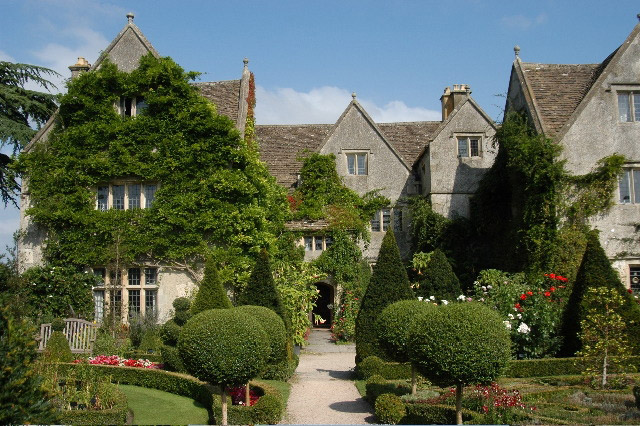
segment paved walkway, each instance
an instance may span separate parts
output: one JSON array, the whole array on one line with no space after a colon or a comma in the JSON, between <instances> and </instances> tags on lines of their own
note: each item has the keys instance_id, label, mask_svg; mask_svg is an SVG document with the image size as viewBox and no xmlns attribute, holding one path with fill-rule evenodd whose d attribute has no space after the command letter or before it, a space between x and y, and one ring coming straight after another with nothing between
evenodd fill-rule
<instances>
[{"instance_id":1,"label":"paved walkway","mask_svg":"<svg viewBox=\"0 0 640 426\"><path fill-rule=\"evenodd\" d=\"M374 423L373 411L370 405L361 398L352 380L352 370L355 366L355 345L336 345L330 342L330 331L325 329L314 329L309 338L309 345L303 348L301 352L299 365L294 376L291 381L292 385L291 392L288 402L286 415L283 423L296 424L359 424Z\"/></svg>"}]
</instances>

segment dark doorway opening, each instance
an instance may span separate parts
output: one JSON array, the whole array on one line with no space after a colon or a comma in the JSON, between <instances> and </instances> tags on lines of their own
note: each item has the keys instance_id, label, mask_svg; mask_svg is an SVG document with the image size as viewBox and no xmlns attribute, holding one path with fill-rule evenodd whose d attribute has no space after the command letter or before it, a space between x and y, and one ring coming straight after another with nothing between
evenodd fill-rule
<instances>
[{"instance_id":1,"label":"dark doorway opening","mask_svg":"<svg viewBox=\"0 0 640 426\"><path fill-rule=\"evenodd\" d=\"M318 297L316 301L316 305L312 311L312 320L314 327L323 328L330 328L332 323L332 311L334 300L334 290L332 286L325 283L319 282L315 284L318 291Z\"/></svg>"}]
</instances>

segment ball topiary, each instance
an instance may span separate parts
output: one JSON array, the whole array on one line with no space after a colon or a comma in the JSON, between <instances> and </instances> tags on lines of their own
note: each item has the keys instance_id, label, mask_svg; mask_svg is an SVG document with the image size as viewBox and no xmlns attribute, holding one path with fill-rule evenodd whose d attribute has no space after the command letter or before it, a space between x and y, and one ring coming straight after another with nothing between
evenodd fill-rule
<instances>
[{"instance_id":1,"label":"ball topiary","mask_svg":"<svg viewBox=\"0 0 640 426\"><path fill-rule=\"evenodd\" d=\"M287 341L286 329L283 320L272 310L262 306L248 305L245 305L234 308L257 319L268 337L270 348L270 353L267 362L269 364L274 364L286 359L287 355L286 345Z\"/></svg>"},{"instance_id":2,"label":"ball topiary","mask_svg":"<svg viewBox=\"0 0 640 426\"><path fill-rule=\"evenodd\" d=\"M175 323L179 326L183 326L192 316L191 312L188 310L184 311L176 311L173 319Z\"/></svg>"},{"instance_id":3,"label":"ball topiary","mask_svg":"<svg viewBox=\"0 0 640 426\"><path fill-rule=\"evenodd\" d=\"M411 361L422 375L437 385L443 387L456 385L457 413L458 424L462 422L460 406L463 388L467 384L491 382L501 373L510 357L510 335L497 312L482 304L470 302L442 305L435 309L429 309L421 314L413 321L409 336L409 353Z\"/></svg>"},{"instance_id":4,"label":"ball topiary","mask_svg":"<svg viewBox=\"0 0 640 426\"><path fill-rule=\"evenodd\" d=\"M380 358L376 356L372 355L367 357L359 363L356 367L356 373L359 379L367 379L375 375L380 375L384 367L384 361Z\"/></svg>"},{"instance_id":5,"label":"ball topiary","mask_svg":"<svg viewBox=\"0 0 640 426\"><path fill-rule=\"evenodd\" d=\"M51 329L54 331L58 331L62 332L64 330L66 326L66 322L61 318L54 318L51 324Z\"/></svg>"},{"instance_id":6,"label":"ball topiary","mask_svg":"<svg viewBox=\"0 0 640 426\"><path fill-rule=\"evenodd\" d=\"M181 327L173 320L170 320L161 326L160 331L160 337L163 343L167 345L175 346L177 343L179 335L181 331Z\"/></svg>"},{"instance_id":7,"label":"ball topiary","mask_svg":"<svg viewBox=\"0 0 640 426\"><path fill-rule=\"evenodd\" d=\"M73 355L66 337L61 331L54 331L48 339L43 356L46 361L51 362L72 362L74 359Z\"/></svg>"},{"instance_id":8,"label":"ball topiary","mask_svg":"<svg viewBox=\"0 0 640 426\"><path fill-rule=\"evenodd\" d=\"M270 350L267 336L260 325L258 320L236 309L214 309L204 311L190 319L183 328L179 338L177 348L188 372L198 378L213 384L225 385L241 385L257 375L264 366Z\"/></svg>"},{"instance_id":9,"label":"ball topiary","mask_svg":"<svg viewBox=\"0 0 640 426\"><path fill-rule=\"evenodd\" d=\"M385 424L398 424L406 414L406 409L405 405L398 395L388 393L387 394L383 394L378 397L375 402L375 414L380 423Z\"/></svg>"}]
</instances>

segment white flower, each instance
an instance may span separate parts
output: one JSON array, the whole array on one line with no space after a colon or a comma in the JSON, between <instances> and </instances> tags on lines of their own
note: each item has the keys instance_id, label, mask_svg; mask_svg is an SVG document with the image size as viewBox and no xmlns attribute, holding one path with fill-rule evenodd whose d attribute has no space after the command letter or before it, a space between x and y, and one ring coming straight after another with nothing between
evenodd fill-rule
<instances>
[{"instance_id":1,"label":"white flower","mask_svg":"<svg viewBox=\"0 0 640 426\"><path fill-rule=\"evenodd\" d=\"M514 315L512 314L508 314L509 319L514 319Z\"/></svg>"},{"instance_id":2,"label":"white flower","mask_svg":"<svg viewBox=\"0 0 640 426\"><path fill-rule=\"evenodd\" d=\"M483 286L481 287L483 291L486 291L487 289L487 287L485 286Z\"/></svg>"},{"instance_id":3,"label":"white flower","mask_svg":"<svg viewBox=\"0 0 640 426\"><path fill-rule=\"evenodd\" d=\"M463 301L467 298L462 294L458 296L457 299L457 300L462 301Z\"/></svg>"},{"instance_id":4,"label":"white flower","mask_svg":"<svg viewBox=\"0 0 640 426\"><path fill-rule=\"evenodd\" d=\"M523 334L528 334L530 330L529 326L526 323L522 322L518 327L517 332Z\"/></svg>"},{"instance_id":5,"label":"white flower","mask_svg":"<svg viewBox=\"0 0 640 426\"><path fill-rule=\"evenodd\" d=\"M443 305L447 305L448 303L448 301L446 300L441 300L441 301Z\"/></svg>"},{"instance_id":6,"label":"white flower","mask_svg":"<svg viewBox=\"0 0 640 426\"><path fill-rule=\"evenodd\" d=\"M505 326L508 330L511 330L512 326L510 322L511 321L505 320L503 322Z\"/></svg>"},{"instance_id":7,"label":"white flower","mask_svg":"<svg viewBox=\"0 0 640 426\"><path fill-rule=\"evenodd\" d=\"M521 319L522 318L522 314L519 313L516 315L518 319Z\"/></svg>"},{"instance_id":8,"label":"white flower","mask_svg":"<svg viewBox=\"0 0 640 426\"><path fill-rule=\"evenodd\" d=\"M429 299L433 301L435 300L435 297L434 296L430 296Z\"/></svg>"},{"instance_id":9,"label":"white flower","mask_svg":"<svg viewBox=\"0 0 640 426\"><path fill-rule=\"evenodd\" d=\"M487 289L492 289L492 286L491 285L487 285Z\"/></svg>"},{"instance_id":10,"label":"white flower","mask_svg":"<svg viewBox=\"0 0 640 426\"><path fill-rule=\"evenodd\" d=\"M423 299L422 295L421 297L420 295L418 298L419 301L422 301Z\"/></svg>"}]
</instances>

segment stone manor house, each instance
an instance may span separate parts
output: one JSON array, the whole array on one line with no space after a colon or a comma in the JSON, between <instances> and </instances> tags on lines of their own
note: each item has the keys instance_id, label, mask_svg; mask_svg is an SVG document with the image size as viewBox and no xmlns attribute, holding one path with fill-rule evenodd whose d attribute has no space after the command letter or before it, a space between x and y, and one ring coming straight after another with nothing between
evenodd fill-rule
<instances>
[{"instance_id":1,"label":"stone manor house","mask_svg":"<svg viewBox=\"0 0 640 426\"><path fill-rule=\"evenodd\" d=\"M292 191L297 183L301 164L298 158L304 151L335 154L337 171L346 185L361 194L377 188L392 203L371 218L371 242L364 255L374 262L385 231L393 226L402 253L408 254L410 217L404 199L411 195L423 195L431 201L434 210L450 218L469 215L470 201L482 176L495 160L496 151L491 144L497 126L473 99L468 84L456 84L446 88L441 96L442 118L438 121L375 123L355 95L335 124L256 125L256 134L262 159L279 184ZM628 161L612 213L595 221L608 254L629 286L640 291L640 254L637 249L637 231L640 227L640 145L634 142L640 140L640 23L620 47L600 64L578 65L553 65L522 62L517 51L510 78L506 111L525 111L538 131L562 143L570 172L587 173L599 158L617 152L626 156ZM112 295L128 309L122 309L124 321L128 310L142 314L155 310L161 322L166 319L174 299L191 293L196 285L184 271L141 264L122 269L122 288ZM106 56L123 71L136 69L140 57L148 53L160 56L133 21L130 13L125 26L92 66L81 58L71 68L72 76L97 69ZM250 75L246 58L240 80L194 83L202 95L216 105L219 113L228 116L243 133L248 109L247 101ZM132 201L143 208L154 200L155 185L113 182L97 189L96 208L126 208ZM20 238L17 259L22 270L41 262L45 233L31 222L25 211L30 204L28 186L24 185L21 198ZM323 222L289 223L290 228L305 231L300 243L305 246L305 259L315 259L332 241L323 234ZM338 293L331 283L317 283L325 304L337 302ZM101 318L104 304L110 296L102 286L94 289L97 320ZM25 151L46 138L54 123L52 118L36 135ZM136 100L124 99L119 107L122 115L136 115ZM110 274L97 266L93 271L108 280Z\"/></svg>"}]
</instances>

